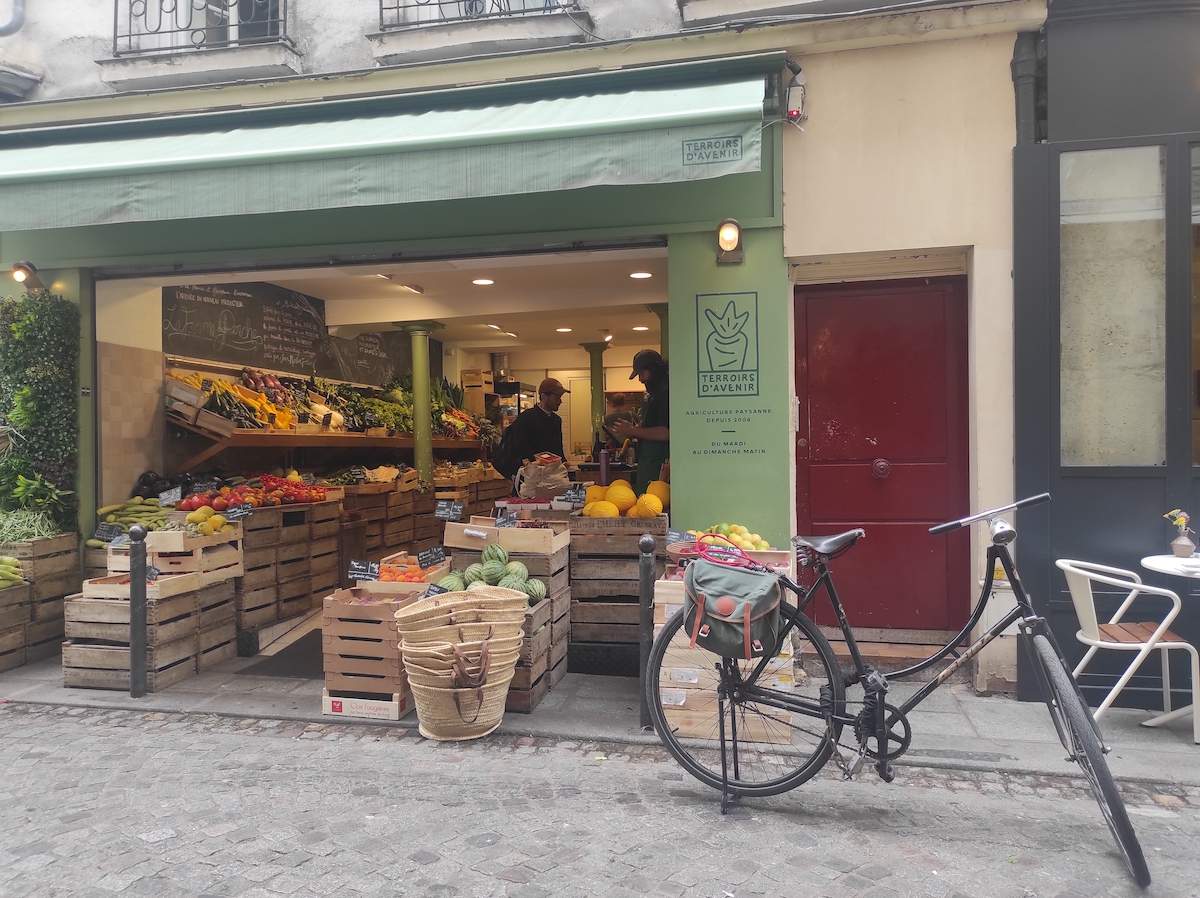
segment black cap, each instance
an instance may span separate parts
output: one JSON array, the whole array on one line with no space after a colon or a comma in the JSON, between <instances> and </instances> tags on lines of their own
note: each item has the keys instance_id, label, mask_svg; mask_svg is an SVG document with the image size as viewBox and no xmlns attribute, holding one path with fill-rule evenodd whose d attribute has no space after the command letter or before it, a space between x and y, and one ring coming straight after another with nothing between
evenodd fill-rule
<instances>
[{"instance_id":1,"label":"black cap","mask_svg":"<svg viewBox=\"0 0 1200 898\"><path fill-rule=\"evenodd\" d=\"M641 371L645 370L652 367L661 367L665 366L665 361L661 355L656 351L648 349L640 350L634 357L632 366L633 370L629 379L633 379L637 377Z\"/></svg>"}]
</instances>

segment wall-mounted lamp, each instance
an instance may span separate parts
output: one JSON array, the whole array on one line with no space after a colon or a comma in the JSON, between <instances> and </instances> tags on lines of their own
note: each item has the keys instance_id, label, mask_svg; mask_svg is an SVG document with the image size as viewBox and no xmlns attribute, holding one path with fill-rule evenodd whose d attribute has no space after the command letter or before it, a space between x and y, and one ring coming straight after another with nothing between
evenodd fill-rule
<instances>
[{"instance_id":1,"label":"wall-mounted lamp","mask_svg":"<svg viewBox=\"0 0 1200 898\"><path fill-rule=\"evenodd\" d=\"M734 219L726 219L720 225L717 232L717 240L718 248L717 263L739 263L743 261L742 237L740 224Z\"/></svg>"},{"instance_id":2,"label":"wall-mounted lamp","mask_svg":"<svg viewBox=\"0 0 1200 898\"><path fill-rule=\"evenodd\" d=\"M785 114L788 121L799 127L800 123L806 120L808 116L804 111L806 77L803 73L800 65L793 60L789 59L785 63L792 76L786 88L785 98L786 104Z\"/></svg>"},{"instance_id":3,"label":"wall-mounted lamp","mask_svg":"<svg viewBox=\"0 0 1200 898\"><path fill-rule=\"evenodd\" d=\"M36 267L32 263L25 261L21 261L14 264L12 271L13 278L19 283L24 284L27 290L31 288L36 289L47 289L38 276Z\"/></svg>"}]
</instances>

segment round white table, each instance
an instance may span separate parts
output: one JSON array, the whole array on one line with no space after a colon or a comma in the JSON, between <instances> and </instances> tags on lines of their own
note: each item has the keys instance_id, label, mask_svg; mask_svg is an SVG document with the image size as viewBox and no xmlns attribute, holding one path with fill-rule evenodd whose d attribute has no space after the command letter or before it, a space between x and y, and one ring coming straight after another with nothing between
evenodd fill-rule
<instances>
[{"instance_id":1,"label":"round white table","mask_svg":"<svg viewBox=\"0 0 1200 898\"><path fill-rule=\"evenodd\" d=\"M1140 563L1148 570L1171 575L1200 579L1200 554L1182 558L1172 555L1155 555L1142 558ZM1143 722L1143 726L1154 727L1193 713L1193 706L1190 704Z\"/></svg>"}]
</instances>

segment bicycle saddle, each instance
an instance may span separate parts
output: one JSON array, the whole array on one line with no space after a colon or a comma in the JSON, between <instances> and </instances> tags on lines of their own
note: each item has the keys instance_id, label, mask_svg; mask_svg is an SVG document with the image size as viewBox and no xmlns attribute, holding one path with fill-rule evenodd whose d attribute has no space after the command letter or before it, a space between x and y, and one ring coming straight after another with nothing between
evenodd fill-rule
<instances>
[{"instance_id":1,"label":"bicycle saddle","mask_svg":"<svg viewBox=\"0 0 1200 898\"><path fill-rule=\"evenodd\" d=\"M861 527L835 535L813 536L809 537L797 536L792 538L791 542L794 548L806 548L820 555L830 555L843 548L854 545L859 539L865 537L865 532Z\"/></svg>"}]
</instances>

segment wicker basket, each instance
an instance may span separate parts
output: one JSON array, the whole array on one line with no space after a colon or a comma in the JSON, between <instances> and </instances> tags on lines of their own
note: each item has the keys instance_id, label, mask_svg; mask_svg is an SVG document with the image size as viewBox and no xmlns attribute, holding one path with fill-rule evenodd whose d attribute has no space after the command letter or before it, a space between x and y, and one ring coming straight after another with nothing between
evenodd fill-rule
<instances>
[{"instance_id":1,"label":"wicker basket","mask_svg":"<svg viewBox=\"0 0 1200 898\"><path fill-rule=\"evenodd\" d=\"M414 681L410 681L417 713L419 733L426 738L441 741L457 741L481 738L493 732L502 722L508 690L513 674L511 667L504 676L489 680L486 685L475 688L449 688L424 685Z\"/></svg>"},{"instance_id":2,"label":"wicker basket","mask_svg":"<svg viewBox=\"0 0 1200 898\"><path fill-rule=\"evenodd\" d=\"M396 612L397 629L403 635L419 630L465 623L504 622L523 619L525 611L528 607L528 597L524 593L497 587L485 587L477 590L450 592L422 599Z\"/></svg>"},{"instance_id":3,"label":"wicker basket","mask_svg":"<svg viewBox=\"0 0 1200 898\"><path fill-rule=\"evenodd\" d=\"M456 656L454 645L472 662L477 662L485 641L491 655L495 657L519 651L523 637L519 636L481 641L448 643L444 642L413 642L405 639L401 644L401 653L406 663L414 662L430 668L450 667Z\"/></svg>"}]
</instances>

